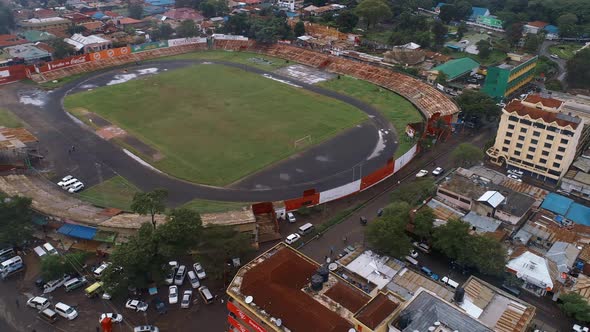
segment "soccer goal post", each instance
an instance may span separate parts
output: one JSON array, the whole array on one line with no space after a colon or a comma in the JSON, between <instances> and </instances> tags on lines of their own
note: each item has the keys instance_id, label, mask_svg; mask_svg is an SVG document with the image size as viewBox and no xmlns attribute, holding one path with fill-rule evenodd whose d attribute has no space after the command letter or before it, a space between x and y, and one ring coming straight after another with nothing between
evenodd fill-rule
<instances>
[{"instance_id":1,"label":"soccer goal post","mask_svg":"<svg viewBox=\"0 0 590 332\"><path fill-rule=\"evenodd\" d=\"M312 144L312 137L311 135L307 135L294 141L294 147L295 149L299 149Z\"/></svg>"}]
</instances>

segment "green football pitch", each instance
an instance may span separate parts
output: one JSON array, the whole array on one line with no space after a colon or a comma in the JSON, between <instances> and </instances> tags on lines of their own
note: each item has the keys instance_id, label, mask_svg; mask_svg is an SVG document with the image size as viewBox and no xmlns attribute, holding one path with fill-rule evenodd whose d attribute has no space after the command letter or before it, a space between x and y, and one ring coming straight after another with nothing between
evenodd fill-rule
<instances>
[{"instance_id":1,"label":"green football pitch","mask_svg":"<svg viewBox=\"0 0 590 332\"><path fill-rule=\"evenodd\" d=\"M173 176L198 183L222 186L236 181L312 145L317 144L367 119L365 114L348 104L232 67L210 64L201 64L130 81L70 95L64 101L65 108L72 111L81 108L96 114L117 126L158 152L158 158L143 155L131 146L126 146L157 168ZM308 144L298 145L294 142L306 137L311 137L301 141Z\"/></svg>"}]
</instances>

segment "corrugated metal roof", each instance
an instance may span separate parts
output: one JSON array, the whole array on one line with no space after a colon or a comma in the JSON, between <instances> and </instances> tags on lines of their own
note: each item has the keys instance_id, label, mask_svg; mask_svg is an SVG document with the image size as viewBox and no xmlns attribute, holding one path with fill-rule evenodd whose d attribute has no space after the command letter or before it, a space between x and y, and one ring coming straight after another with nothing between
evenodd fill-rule
<instances>
[{"instance_id":1,"label":"corrugated metal roof","mask_svg":"<svg viewBox=\"0 0 590 332\"><path fill-rule=\"evenodd\" d=\"M97 228L90 227L81 225L69 224L65 224L57 230L57 232L68 236L89 240L92 240L96 234Z\"/></svg>"},{"instance_id":2,"label":"corrugated metal roof","mask_svg":"<svg viewBox=\"0 0 590 332\"><path fill-rule=\"evenodd\" d=\"M448 80L452 80L458 77L479 67L480 63L470 58L466 57L452 60L447 62L432 69L432 70L445 72L444 73L448 76Z\"/></svg>"},{"instance_id":3,"label":"corrugated metal roof","mask_svg":"<svg viewBox=\"0 0 590 332\"><path fill-rule=\"evenodd\" d=\"M501 194L500 192L496 191L487 191L479 198L478 199L479 202L486 202L494 208L498 207L505 199L506 197Z\"/></svg>"}]
</instances>

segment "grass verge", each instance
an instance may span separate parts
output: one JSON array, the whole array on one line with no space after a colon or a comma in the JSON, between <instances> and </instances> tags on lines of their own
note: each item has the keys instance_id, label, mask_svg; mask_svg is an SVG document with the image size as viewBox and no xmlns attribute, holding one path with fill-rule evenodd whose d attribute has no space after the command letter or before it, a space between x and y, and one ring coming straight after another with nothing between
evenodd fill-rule
<instances>
[{"instance_id":1,"label":"grass verge","mask_svg":"<svg viewBox=\"0 0 590 332\"><path fill-rule=\"evenodd\" d=\"M182 208L190 209L200 213L215 213L226 212L230 211L241 210L245 207L248 207L252 203L242 202L235 202L215 201L199 199L195 199L183 205Z\"/></svg>"},{"instance_id":2,"label":"grass verge","mask_svg":"<svg viewBox=\"0 0 590 332\"><path fill-rule=\"evenodd\" d=\"M244 64L265 70L271 71L291 64L286 60L255 53L247 52L212 50L207 51L202 51L182 54L164 58L153 59L149 61L183 59L212 60L220 60Z\"/></svg>"},{"instance_id":3,"label":"grass verge","mask_svg":"<svg viewBox=\"0 0 590 332\"><path fill-rule=\"evenodd\" d=\"M0 108L0 126L6 127L9 128L13 128L22 127L22 123L18 117L8 110L3 108Z\"/></svg>"},{"instance_id":4,"label":"grass verge","mask_svg":"<svg viewBox=\"0 0 590 332\"><path fill-rule=\"evenodd\" d=\"M582 47L580 44L570 43L565 43L563 44L553 45L549 47L549 51L551 54L555 54L559 56L559 58L567 60L571 59L574 56L574 52Z\"/></svg>"},{"instance_id":5,"label":"grass verge","mask_svg":"<svg viewBox=\"0 0 590 332\"><path fill-rule=\"evenodd\" d=\"M140 190L121 176L115 176L111 178L85 190L77 194L78 198L100 207L111 207L121 209L129 212L134 194L141 191Z\"/></svg>"},{"instance_id":6,"label":"grass verge","mask_svg":"<svg viewBox=\"0 0 590 332\"><path fill-rule=\"evenodd\" d=\"M388 90L368 82L360 80L347 76L341 76L341 78L323 82L318 85L356 98L364 102L373 106L383 114L393 125L398 135L398 140L399 146L395 153L395 157L401 156L411 148L414 144L413 140L406 139L405 128L408 123L411 123L423 121L421 114L411 103L401 96Z\"/></svg>"}]
</instances>

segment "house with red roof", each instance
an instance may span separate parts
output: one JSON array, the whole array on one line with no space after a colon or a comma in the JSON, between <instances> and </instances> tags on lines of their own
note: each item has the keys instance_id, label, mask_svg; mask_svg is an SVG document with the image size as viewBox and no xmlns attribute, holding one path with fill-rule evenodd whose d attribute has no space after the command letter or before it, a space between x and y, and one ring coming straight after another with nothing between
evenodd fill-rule
<instances>
[{"instance_id":1,"label":"house with red roof","mask_svg":"<svg viewBox=\"0 0 590 332\"><path fill-rule=\"evenodd\" d=\"M529 22L523 26L523 32L527 34L537 34L545 28L549 23L541 21L531 21L533 22Z\"/></svg>"},{"instance_id":2,"label":"house with red roof","mask_svg":"<svg viewBox=\"0 0 590 332\"><path fill-rule=\"evenodd\" d=\"M1 48L18 45L27 43L29 42L25 39L17 35L6 34L2 34L1 36L0 34L0 48Z\"/></svg>"}]
</instances>

